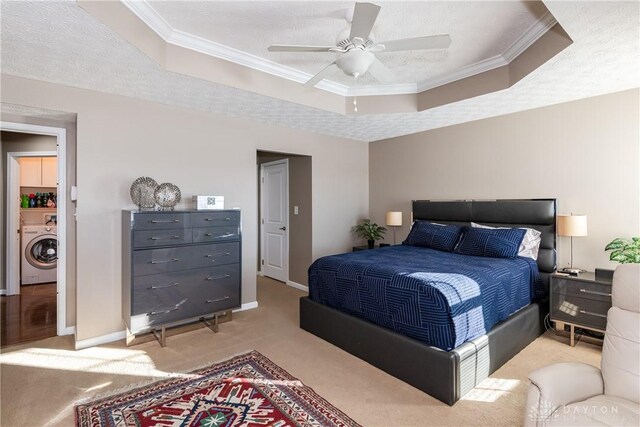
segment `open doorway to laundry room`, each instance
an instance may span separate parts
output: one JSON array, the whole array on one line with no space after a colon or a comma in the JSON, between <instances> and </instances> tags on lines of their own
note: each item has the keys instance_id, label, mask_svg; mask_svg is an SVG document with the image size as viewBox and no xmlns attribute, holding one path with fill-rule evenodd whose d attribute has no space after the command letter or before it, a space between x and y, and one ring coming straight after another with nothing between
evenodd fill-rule
<instances>
[{"instance_id":1,"label":"open doorway to laundry room","mask_svg":"<svg viewBox=\"0 0 640 427\"><path fill-rule=\"evenodd\" d=\"M312 157L287 153L257 151L258 190L258 223L259 227L258 240L258 271L260 275L273 278L293 287L308 291L307 270L312 260Z\"/></svg>"},{"instance_id":2,"label":"open doorway to laundry room","mask_svg":"<svg viewBox=\"0 0 640 427\"><path fill-rule=\"evenodd\" d=\"M2 155L2 255L2 281L0 346L4 347L59 335L59 327L64 325L59 323L60 311L60 296L64 301L64 267L60 268L64 263L64 241L61 246L58 233L61 224L64 230L64 190L60 201L59 194L60 177L65 175L60 166L59 158L61 137L65 134L64 130L39 126L19 126L15 129L3 122L0 140Z\"/></svg>"}]
</instances>

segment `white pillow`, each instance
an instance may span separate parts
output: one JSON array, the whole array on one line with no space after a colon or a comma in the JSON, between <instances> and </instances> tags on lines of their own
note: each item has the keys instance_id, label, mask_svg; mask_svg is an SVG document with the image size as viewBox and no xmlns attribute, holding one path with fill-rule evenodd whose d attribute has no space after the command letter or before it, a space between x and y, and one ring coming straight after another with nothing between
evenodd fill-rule
<instances>
[{"instance_id":1,"label":"white pillow","mask_svg":"<svg viewBox=\"0 0 640 427\"><path fill-rule=\"evenodd\" d=\"M541 242L541 232L537 230L529 228L521 227L521 229L527 230L524 236L518 252L518 256L528 257L537 260L539 249ZM498 228L502 229L506 229L510 227L493 227L471 222L471 226L477 228L494 229Z\"/></svg>"}]
</instances>

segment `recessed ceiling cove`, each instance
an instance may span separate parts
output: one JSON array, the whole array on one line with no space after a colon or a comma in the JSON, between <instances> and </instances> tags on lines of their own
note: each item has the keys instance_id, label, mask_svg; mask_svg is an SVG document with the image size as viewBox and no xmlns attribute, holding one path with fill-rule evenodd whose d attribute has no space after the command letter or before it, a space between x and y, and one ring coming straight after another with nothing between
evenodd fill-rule
<instances>
[{"instance_id":1,"label":"recessed ceiling cove","mask_svg":"<svg viewBox=\"0 0 640 427\"><path fill-rule=\"evenodd\" d=\"M571 44L573 42L541 1L449 2L378 2L374 3L278 1L260 2L165 1L159 2L124 0L120 3L79 1L80 5L168 70L345 115L356 114L352 98L358 96L359 114L376 114L420 111L508 88ZM395 40L440 35L447 38L447 43L424 49L420 46L399 49ZM357 3L366 16L366 9L375 11L364 34L354 44L352 26L361 25L361 14L353 13ZM322 46L332 48L314 52L269 50L269 46L282 44ZM368 51L356 57L370 62L344 65L359 49ZM322 70L322 74L306 87L302 85ZM355 50L335 51L347 45ZM135 26L132 16L139 20Z\"/></svg>"}]
</instances>

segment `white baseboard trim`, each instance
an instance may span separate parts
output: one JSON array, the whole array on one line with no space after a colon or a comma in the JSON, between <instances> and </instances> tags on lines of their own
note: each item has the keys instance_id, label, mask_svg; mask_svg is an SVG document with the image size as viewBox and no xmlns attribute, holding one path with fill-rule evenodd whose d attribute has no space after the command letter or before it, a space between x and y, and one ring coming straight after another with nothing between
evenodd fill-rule
<instances>
[{"instance_id":1,"label":"white baseboard trim","mask_svg":"<svg viewBox=\"0 0 640 427\"><path fill-rule=\"evenodd\" d=\"M286 284L287 285L296 289L304 291L308 293L309 289L308 286L303 285L292 281L287 281Z\"/></svg>"},{"instance_id":2,"label":"white baseboard trim","mask_svg":"<svg viewBox=\"0 0 640 427\"><path fill-rule=\"evenodd\" d=\"M83 340L76 340L75 349L78 350L99 345L104 344L110 343L116 341L126 338L126 331L122 331L116 332L109 334Z\"/></svg>"},{"instance_id":3,"label":"white baseboard trim","mask_svg":"<svg viewBox=\"0 0 640 427\"><path fill-rule=\"evenodd\" d=\"M233 310L234 313L248 310L258 308L258 301L252 301L254 302L246 303L242 304L240 308Z\"/></svg>"},{"instance_id":4,"label":"white baseboard trim","mask_svg":"<svg viewBox=\"0 0 640 427\"><path fill-rule=\"evenodd\" d=\"M71 327L66 327L63 331L59 336L64 336L71 335L75 334L75 326L69 326Z\"/></svg>"},{"instance_id":5,"label":"white baseboard trim","mask_svg":"<svg viewBox=\"0 0 640 427\"><path fill-rule=\"evenodd\" d=\"M126 338L126 331L120 331L109 334L83 340L77 340L75 344L75 349L78 350L103 344L105 344L120 340ZM258 308L258 301L253 301L253 302L242 304L240 308L233 310L233 312L238 312ZM75 327L70 327L65 329L65 333L70 330L72 331L68 334L71 334L75 332Z\"/></svg>"},{"instance_id":6,"label":"white baseboard trim","mask_svg":"<svg viewBox=\"0 0 640 427\"><path fill-rule=\"evenodd\" d=\"M260 271L257 271L257 276L264 277L265 277L262 271L258 270Z\"/></svg>"},{"instance_id":7,"label":"white baseboard trim","mask_svg":"<svg viewBox=\"0 0 640 427\"><path fill-rule=\"evenodd\" d=\"M5 295L7 294L7 290L5 289L0 289L0 295Z\"/></svg>"}]
</instances>

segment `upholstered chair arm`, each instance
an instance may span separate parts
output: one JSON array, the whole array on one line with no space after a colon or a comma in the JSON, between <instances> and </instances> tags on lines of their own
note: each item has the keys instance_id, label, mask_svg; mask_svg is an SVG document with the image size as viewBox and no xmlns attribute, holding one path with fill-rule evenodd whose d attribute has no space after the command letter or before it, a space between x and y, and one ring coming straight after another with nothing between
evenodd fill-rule
<instances>
[{"instance_id":1,"label":"upholstered chair arm","mask_svg":"<svg viewBox=\"0 0 640 427\"><path fill-rule=\"evenodd\" d=\"M600 369L588 364L567 362L546 366L530 373L529 378L531 382L528 393L525 411L525 426L537 426L544 425L544 421L560 406L582 401L604 393L604 385Z\"/></svg>"}]
</instances>

